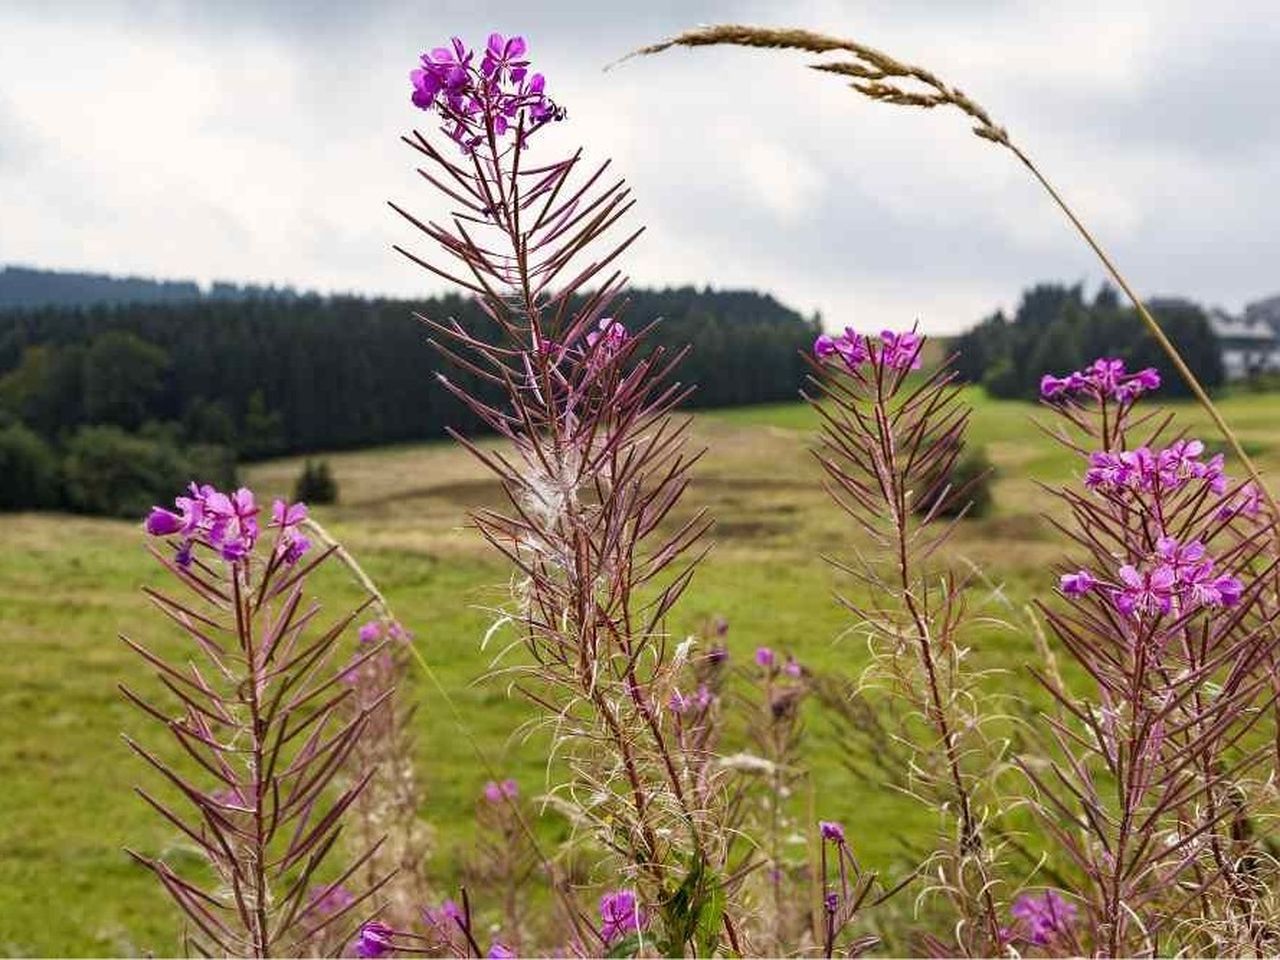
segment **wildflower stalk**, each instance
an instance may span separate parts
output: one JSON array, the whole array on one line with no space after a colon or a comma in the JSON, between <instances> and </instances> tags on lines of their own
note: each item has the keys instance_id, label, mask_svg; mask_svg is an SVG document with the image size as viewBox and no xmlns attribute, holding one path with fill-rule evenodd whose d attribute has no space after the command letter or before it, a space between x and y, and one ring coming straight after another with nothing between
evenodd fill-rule
<instances>
[{"instance_id":1,"label":"wildflower stalk","mask_svg":"<svg viewBox=\"0 0 1280 960\"><path fill-rule=\"evenodd\" d=\"M331 895L375 857L383 841L377 837L331 880L330 860L347 818L368 784L368 775L344 782L340 775L372 718L391 692L352 710L333 663L336 644L358 610L316 633L319 606L306 598L307 577L330 556L327 552L303 563L311 543L298 531L306 508L276 501L270 526L276 531L269 550L260 550L258 509L250 490L228 494L192 484L191 496L176 499L177 511L154 508L146 523L149 534L171 538L176 553L152 552L189 595L181 598L147 587L149 599L190 639L196 659L174 664L126 637L125 642L157 671L157 678L179 705L176 716L122 683L119 690L132 704L163 725L182 750L180 765L126 736L129 747L163 777L177 802L139 788L138 795L197 847L215 879L211 887L184 875L160 859L129 851L156 876L190 922L189 947L201 952L241 956L301 955L344 943L357 915L388 881L386 874L370 877L363 891L336 904Z\"/></svg>"},{"instance_id":2,"label":"wildflower stalk","mask_svg":"<svg viewBox=\"0 0 1280 960\"><path fill-rule=\"evenodd\" d=\"M1037 675L1060 709L1047 722L1046 754L1042 761L1019 760L1037 793L1036 807L1067 857L1088 881L1078 895L1088 903L1092 949L1112 956L1155 951L1162 937L1182 936L1191 952L1267 952L1275 932L1259 920L1257 887L1240 866L1258 855L1255 843L1233 835L1238 818L1257 811L1248 783L1272 752L1256 728L1272 713L1276 610L1268 594L1276 567L1263 556L1262 509L1253 487L1228 480L1221 455L1204 460L1204 444L1180 436L1160 445L1172 418L1137 408L1137 398L1160 383L1154 369L1129 375L1120 361L1104 359L1065 377L1045 375L1041 390L1065 422L1057 438L1085 457L1084 492L1068 486L1058 493L1070 510L1070 523L1056 524L1084 553L1082 564L1061 576L1060 589L1071 604L1065 611L1039 605L1050 627L1097 689L1090 698L1071 692L1058 677ZM1213 932L1224 924L1238 931L1234 941Z\"/></svg>"},{"instance_id":3,"label":"wildflower stalk","mask_svg":"<svg viewBox=\"0 0 1280 960\"><path fill-rule=\"evenodd\" d=\"M950 487L948 477L962 447L969 411L957 402L959 387L947 366L915 378L923 342L913 333L861 337L850 330L838 338L822 335L815 345L815 382L821 393L811 400L823 423L817 458L827 475L829 492L871 542L876 555L858 554L857 563L831 562L866 585L869 600L841 599L870 636L874 657L868 684L887 683L890 693L924 718L928 733L906 723L896 737L908 754L912 771L908 790L953 821L958 832L934 856L943 878L942 889L959 913L960 950L982 955L999 948L1001 927L996 899L998 845L984 837L976 790L999 761L1001 748L982 739L983 718L970 711L976 677L966 672L960 639L963 583L949 572L939 577L927 564L948 538L956 521L935 523L944 507L963 502L967 491ZM982 770L970 769L979 755L986 759Z\"/></svg>"},{"instance_id":4,"label":"wildflower stalk","mask_svg":"<svg viewBox=\"0 0 1280 960\"><path fill-rule=\"evenodd\" d=\"M694 29L662 42L643 47L624 58L656 54L677 46L693 47L722 45L793 49L819 54L838 52L854 55L850 62L812 64L812 69L848 78L850 87L861 95L878 102L919 108L952 107L974 121L973 133L980 138L1010 151L1029 171L1063 213L1130 300L1147 328L1216 426L1267 501L1274 537L1280 542L1280 506L1261 478L1261 474L1242 444L1168 336L1089 229L1025 151L1012 140L1005 128L997 124L982 106L926 69L905 63L860 42L800 29L763 28L740 25L715 25Z\"/></svg>"},{"instance_id":5,"label":"wildflower stalk","mask_svg":"<svg viewBox=\"0 0 1280 960\"><path fill-rule=\"evenodd\" d=\"M419 132L404 139L426 162L421 175L447 196L454 209L447 227L394 208L433 242L449 263L443 267L399 247L413 262L470 290L489 320L473 330L442 318L423 318L437 349L458 369L458 379L441 377L443 386L508 445L489 452L454 431L454 436L500 480L508 508L472 514L480 533L512 564L517 576L509 620L519 627L528 662L516 667L516 688L541 708L573 775L562 791L599 843L618 854L662 919L664 949L702 953L714 950L728 924L723 905L723 841L712 842L704 825L715 820L717 806L700 803L677 757L656 691L668 689L675 676L661 625L691 578L706 518L669 522L697 456L685 451L687 424L670 416L690 390L671 378L678 358L648 347L645 331L627 331L613 307L626 279L612 265L642 231L596 246L633 205L624 182L605 179L606 164L584 174L581 151L551 163L534 163L529 140L564 112L546 97L542 76L528 73L524 40L494 34L479 67L461 40L428 54L413 75L416 103L438 115L463 154L454 160Z\"/></svg>"}]
</instances>

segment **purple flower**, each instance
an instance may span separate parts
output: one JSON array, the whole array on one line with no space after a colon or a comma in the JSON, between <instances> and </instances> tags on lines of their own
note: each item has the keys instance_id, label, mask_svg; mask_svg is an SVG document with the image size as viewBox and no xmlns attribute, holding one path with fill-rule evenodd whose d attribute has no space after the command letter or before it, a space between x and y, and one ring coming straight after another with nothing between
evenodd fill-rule
<instances>
[{"instance_id":1,"label":"purple flower","mask_svg":"<svg viewBox=\"0 0 1280 960\"><path fill-rule=\"evenodd\" d=\"M456 902L451 899L445 899L438 908L424 907L421 913L426 924L439 930L447 937L459 928L463 920L463 912Z\"/></svg>"},{"instance_id":2,"label":"purple flower","mask_svg":"<svg viewBox=\"0 0 1280 960\"><path fill-rule=\"evenodd\" d=\"M1071 385L1071 378L1061 378L1047 373L1042 376L1040 383L1040 392L1042 397L1051 398L1060 394L1068 390Z\"/></svg>"},{"instance_id":3,"label":"purple flower","mask_svg":"<svg viewBox=\"0 0 1280 960\"><path fill-rule=\"evenodd\" d=\"M829 915L834 916L838 910L839 900L838 894L834 891L828 891L823 898L823 903L824 911Z\"/></svg>"},{"instance_id":4,"label":"purple flower","mask_svg":"<svg viewBox=\"0 0 1280 960\"><path fill-rule=\"evenodd\" d=\"M487 781L483 791L484 798L490 803L495 805L507 800L515 800L518 796L519 791L517 782L513 779L507 779L501 782Z\"/></svg>"},{"instance_id":5,"label":"purple flower","mask_svg":"<svg viewBox=\"0 0 1280 960\"><path fill-rule=\"evenodd\" d=\"M1100 358L1081 371L1075 371L1062 378L1047 373L1041 377L1040 388L1041 396L1050 399L1068 394L1082 394L1097 399L1112 399L1124 405L1130 404L1144 393L1159 388L1161 381L1158 371L1153 368L1147 368L1132 374L1126 374L1124 361L1116 358Z\"/></svg>"},{"instance_id":6,"label":"purple flower","mask_svg":"<svg viewBox=\"0 0 1280 960\"><path fill-rule=\"evenodd\" d=\"M146 519L146 529L150 534L160 536L179 534L186 539L179 545L176 560L184 567L191 562L193 542L199 539L215 550L226 560L232 562L243 559L251 551L258 536L257 506L252 492L243 487L228 496L209 485L198 485L194 482L189 485L190 497L175 498L176 512L154 507Z\"/></svg>"},{"instance_id":7,"label":"purple flower","mask_svg":"<svg viewBox=\"0 0 1280 960\"><path fill-rule=\"evenodd\" d=\"M518 956L513 949L498 941L494 941L491 946L486 956L495 960L509 960Z\"/></svg>"},{"instance_id":8,"label":"purple flower","mask_svg":"<svg viewBox=\"0 0 1280 960\"><path fill-rule=\"evenodd\" d=\"M148 516L145 523L147 532L152 535L159 536L166 536L179 532L184 527L183 518L176 514L157 506L156 505Z\"/></svg>"},{"instance_id":9,"label":"purple flower","mask_svg":"<svg viewBox=\"0 0 1280 960\"><path fill-rule=\"evenodd\" d=\"M755 661L759 667L770 669L774 666L776 657L774 651L768 647L759 647L755 653Z\"/></svg>"},{"instance_id":10,"label":"purple flower","mask_svg":"<svg viewBox=\"0 0 1280 960\"><path fill-rule=\"evenodd\" d=\"M395 931L388 925L379 921L372 921L361 926L354 944L354 952L358 958L380 958L394 951L395 947L394 942Z\"/></svg>"},{"instance_id":11,"label":"purple flower","mask_svg":"<svg viewBox=\"0 0 1280 960\"><path fill-rule=\"evenodd\" d=\"M437 48L421 55L419 66L410 72L411 100L420 109L439 112L444 122L440 128L468 154L493 137L500 138L517 129L525 136L548 121L562 118L565 113L545 96L545 78L540 74L528 75L527 44L522 36L507 37L494 32L488 39L479 67L474 67L474 53L458 38L453 38L450 46Z\"/></svg>"},{"instance_id":12,"label":"purple flower","mask_svg":"<svg viewBox=\"0 0 1280 960\"><path fill-rule=\"evenodd\" d=\"M782 671L792 678L800 678L803 674L803 668L799 662L794 657L789 655Z\"/></svg>"},{"instance_id":13,"label":"purple flower","mask_svg":"<svg viewBox=\"0 0 1280 960\"><path fill-rule=\"evenodd\" d=\"M1046 890L1043 895L1024 894L1015 899L1009 911L1016 920L1019 931L1030 943L1040 946L1047 945L1059 937L1067 933L1075 921L1077 910L1076 906L1054 890Z\"/></svg>"},{"instance_id":14,"label":"purple flower","mask_svg":"<svg viewBox=\"0 0 1280 960\"><path fill-rule=\"evenodd\" d=\"M382 621L374 619L364 624L358 629L358 638L360 643L370 645L376 642L381 638L383 629Z\"/></svg>"},{"instance_id":15,"label":"purple flower","mask_svg":"<svg viewBox=\"0 0 1280 960\"><path fill-rule=\"evenodd\" d=\"M1138 617L1168 613L1171 608L1176 575L1172 567L1163 564L1145 572L1139 572L1133 565L1125 564L1118 572L1122 587L1113 591L1113 601L1120 612L1127 616Z\"/></svg>"},{"instance_id":16,"label":"purple flower","mask_svg":"<svg viewBox=\"0 0 1280 960\"><path fill-rule=\"evenodd\" d=\"M492 77L499 82L507 78L516 83L520 82L525 76L528 61L519 59L527 51L527 45L523 37L516 36L508 39L495 32L489 36L485 53L481 66L483 75Z\"/></svg>"},{"instance_id":17,"label":"purple flower","mask_svg":"<svg viewBox=\"0 0 1280 960\"><path fill-rule=\"evenodd\" d=\"M287 565L292 566L310 549L311 541L303 535L292 529L286 529L279 542L277 549L282 561Z\"/></svg>"},{"instance_id":18,"label":"purple flower","mask_svg":"<svg viewBox=\"0 0 1280 960\"><path fill-rule=\"evenodd\" d=\"M901 370L908 369L912 370L919 369L922 363L921 351L922 341L920 336L911 331L899 333L886 330L881 333L883 363L888 368Z\"/></svg>"},{"instance_id":19,"label":"purple flower","mask_svg":"<svg viewBox=\"0 0 1280 960\"><path fill-rule=\"evenodd\" d=\"M847 368L852 371L869 359L870 355L864 338L860 336L850 327L846 327L844 333L835 337L824 334L819 336L814 342L813 351L818 360L827 360L839 355L844 362Z\"/></svg>"},{"instance_id":20,"label":"purple flower","mask_svg":"<svg viewBox=\"0 0 1280 960\"><path fill-rule=\"evenodd\" d=\"M331 888L322 885L311 889L310 907L321 916L327 916L340 912L356 901L354 895L344 887L339 885Z\"/></svg>"},{"instance_id":21,"label":"purple flower","mask_svg":"<svg viewBox=\"0 0 1280 960\"><path fill-rule=\"evenodd\" d=\"M1205 576L1192 584L1188 594L1188 600L1191 605L1214 608L1234 606L1239 603L1244 589L1241 581L1234 576L1224 575L1216 577Z\"/></svg>"},{"instance_id":22,"label":"purple flower","mask_svg":"<svg viewBox=\"0 0 1280 960\"><path fill-rule=\"evenodd\" d=\"M601 361L607 361L617 354L630 339L629 332L621 323L609 317L603 317L598 322L596 331L588 332L586 336L587 349Z\"/></svg>"},{"instance_id":23,"label":"purple flower","mask_svg":"<svg viewBox=\"0 0 1280 960\"><path fill-rule=\"evenodd\" d=\"M1252 518L1258 517L1262 511L1261 494L1255 483L1247 483L1222 503L1217 513L1219 519L1229 519L1242 515Z\"/></svg>"},{"instance_id":24,"label":"purple flower","mask_svg":"<svg viewBox=\"0 0 1280 960\"><path fill-rule=\"evenodd\" d=\"M672 691L672 693L668 701L668 706L671 711L677 715L681 715L687 712L692 705L692 698L687 696L678 689Z\"/></svg>"},{"instance_id":25,"label":"purple flower","mask_svg":"<svg viewBox=\"0 0 1280 960\"><path fill-rule=\"evenodd\" d=\"M820 832L822 840L842 845L845 843L845 832L842 824L834 821L819 821Z\"/></svg>"},{"instance_id":26,"label":"purple flower","mask_svg":"<svg viewBox=\"0 0 1280 960\"><path fill-rule=\"evenodd\" d=\"M307 518L308 510L305 503L300 502L289 504L282 499L277 498L273 501L271 526L285 528L298 525Z\"/></svg>"},{"instance_id":27,"label":"purple flower","mask_svg":"<svg viewBox=\"0 0 1280 960\"><path fill-rule=\"evenodd\" d=\"M1077 597L1085 595L1096 585L1096 580L1089 571L1082 569L1074 573L1062 575L1060 579L1060 588L1066 596Z\"/></svg>"},{"instance_id":28,"label":"purple flower","mask_svg":"<svg viewBox=\"0 0 1280 960\"><path fill-rule=\"evenodd\" d=\"M622 889L605 893L600 899L599 906L601 921L601 936L607 946L630 934L637 933L647 925L647 916L644 910L639 907L635 893L629 890Z\"/></svg>"}]
</instances>

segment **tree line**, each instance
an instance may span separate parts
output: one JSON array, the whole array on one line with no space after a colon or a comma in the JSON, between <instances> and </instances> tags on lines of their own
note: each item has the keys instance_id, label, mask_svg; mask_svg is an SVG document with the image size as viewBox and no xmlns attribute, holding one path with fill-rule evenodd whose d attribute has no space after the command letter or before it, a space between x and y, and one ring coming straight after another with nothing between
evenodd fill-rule
<instances>
[{"instance_id":1,"label":"tree line","mask_svg":"<svg viewBox=\"0 0 1280 960\"><path fill-rule=\"evenodd\" d=\"M998 311L952 342L960 375L969 382L980 384L995 397L1033 399L1039 395L1040 376L1046 372L1060 374L1079 369L1099 356L1120 357L1132 369L1154 366L1162 375L1162 395L1180 397L1191 394L1132 307L1122 305L1115 290L1104 284L1090 300L1081 285L1046 283L1026 289L1012 318ZM1196 376L1209 389L1222 385L1225 378L1219 344L1203 308L1189 300L1168 298L1151 300L1147 304Z\"/></svg>"},{"instance_id":2,"label":"tree line","mask_svg":"<svg viewBox=\"0 0 1280 960\"><path fill-rule=\"evenodd\" d=\"M99 513L129 513L162 490L172 490L174 476L216 473L223 481L237 459L437 438L450 426L469 433L480 428L473 415L436 382L433 372L446 367L411 314L454 319L479 329L491 322L471 299L453 296L420 301L302 296L31 309L0 314L0 475L0 508L65 507ZM820 326L764 294L687 288L631 291L622 319L634 331L657 321L650 342L673 350L693 347L679 369L680 380L698 385L690 406L723 406L793 399L805 375L803 358ZM89 491L69 480L96 470L115 492ZM450 378L466 380L467 373L448 368Z\"/></svg>"}]
</instances>

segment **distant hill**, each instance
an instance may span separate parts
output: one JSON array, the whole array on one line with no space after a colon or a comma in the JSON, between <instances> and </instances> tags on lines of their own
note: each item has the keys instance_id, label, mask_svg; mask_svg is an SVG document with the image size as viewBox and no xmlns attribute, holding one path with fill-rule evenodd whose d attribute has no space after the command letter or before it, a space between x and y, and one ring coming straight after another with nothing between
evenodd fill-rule
<instances>
[{"instance_id":1,"label":"distant hill","mask_svg":"<svg viewBox=\"0 0 1280 960\"><path fill-rule=\"evenodd\" d=\"M49 307L78 307L191 302L205 300L240 300L264 298L294 299L299 295L291 288L264 287L217 282L206 292L192 280L173 281L134 277L117 277L103 274L46 270L20 266L0 267L0 311Z\"/></svg>"}]
</instances>

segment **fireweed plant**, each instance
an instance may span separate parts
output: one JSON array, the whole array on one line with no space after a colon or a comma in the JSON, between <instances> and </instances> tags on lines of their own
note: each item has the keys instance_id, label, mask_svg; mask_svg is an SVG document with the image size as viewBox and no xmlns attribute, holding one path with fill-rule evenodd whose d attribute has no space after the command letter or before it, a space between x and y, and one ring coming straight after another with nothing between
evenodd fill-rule
<instances>
[{"instance_id":1,"label":"fireweed plant","mask_svg":"<svg viewBox=\"0 0 1280 960\"><path fill-rule=\"evenodd\" d=\"M339 778L373 718L390 695L390 689L357 704L343 678L345 670L361 669L380 655L384 645L376 643L347 668L335 662L338 643L356 612L321 626L319 606L306 598L308 576L330 556L329 550L310 557L311 543L300 531L306 507L277 500L265 525L252 493L244 488L230 494L194 483L172 510L156 507L145 521L148 533L169 543L152 551L177 582L179 593L146 590L154 605L181 629L190 642L191 660L172 663L126 637L125 641L156 673L170 700L157 705L122 684L122 694L163 728L193 765L170 762L158 744L150 748L126 737L129 746L159 774L164 791L138 788L139 795L201 852L209 874L183 874L160 859L134 854L157 878L185 915L187 947L202 954L242 955L303 954L340 946L351 936L358 914L387 879L359 875L383 842L379 837L357 856L339 864L335 853L344 818L366 788L371 772L338 786Z\"/></svg>"},{"instance_id":2,"label":"fireweed plant","mask_svg":"<svg viewBox=\"0 0 1280 960\"><path fill-rule=\"evenodd\" d=\"M456 437L502 485L507 506L473 513L475 527L511 565L511 592L489 635L516 633L495 666L553 734L545 795L525 797L516 781L494 775L476 802L479 844L464 887L447 892L426 873L431 839L411 758L413 714L394 699L412 657L432 674L375 585L301 505L277 501L266 516L251 493L197 485L145 518L152 551L175 586L145 592L187 641L186 656L172 660L126 638L156 675L160 700L122 684L122 694L165 732L155 743L127 742L156 776L139 794L201 859L195 868L135 852L180 908L188 952L236 956L795 955L859 955L885 943L934 955L1270 955L1280 949L1277 861L1265 839L1278 806L1273 774L1280 750L1276 567L1270 494L1256 481L1232 479L1223 460L1146 402L1160 378L1104 357L1080 372L1046 372L1042 398L1059 424L1046 428L1081 459L1078 480L1059 489L1056 525L1075 553L1046 579L1034 629L1047 708L1005 712L994 678L973 666L976 619L966 607L977 575L948 546L967 494L949 482L970 416L948 363L926 370L917 331L823 334L813 346L810 398L823 426L815 453L830 493L859 533L854 547L832 562L855 582L841 599L872 656L857 679L816 673L771 646L731 664L722 620L677 643L665 627L702 554L707 518L679 507L696 458L674 409L688 394L670 357L625 324L619 258L641 231L613 234L633 203L623 182L582 156L537 157L540 131L567 116L531 68L524 39L493 34L479 55L459 40L425 54L411 75L412 103L438 121L438 133L403 138L422 157L421 175L454 209L443 223L394 208L436 245L434 259L399 251L477 299L489 318L483 330L423 317L438 351L461 373L440 382L495 433L495 445ZM861 865L855 826L819 818L804 764L804 711L831 713L851 776L913 797L938 824L904 843L913 861L887 883ZM857 45L801 34L714 33L689 40L853 51L860 61L840 68L876 100L964 109L988 139L1010 145L977 105L928 74ZM353 573L369 600L329 623L310 594L316 570L336 560ZM566 816L570 838L548 856L528 822L545 811ZM933 99L912 98L887 81L906 76L934 87Z\"/></svg>"},{"instance_id":3,"label":"fireweed plant","mask_svg":"<svg viewBox=\"0 0 1280 960\"><path fill-rule=\"evenodd\" d=\"M979 673L970 667L964 638L966 578L937 564L937 554L964 514L936 523L944 506L965 497L965 489L950 489L947 478L961 450L969 412L959 401L959 386L947 364L925 375L913 375L922 365L923 339L912 331L865 336L849 329L837 336L820 335L814 346L813 404L823 429L816 455L826 475L831 496L861 530L870 545L851 561L832 561L863 588L860 595L841 597L871 649L872 663L861 683L865 691L881 690L892 702L906 705L892 739L908 763L903 789L943 817L944 833L921 869L932 889L946 897L954 909L956 946L968 955L997 953L1001 944L1001 846L983 833L992 799L989 782L1005 757L1005 743L987 733L991 697L978 691Z\"/></svg>"},{"instance_id":4,"label":"fireweed plant","mask_svg":"<svg viewBox=\"0 0 1280 960\"><path fill-rule=\"evenodd\" d=\"M393 208L436 244L443 266L399 248L416 263L472 293L493 324L489 331L470 330L443 318L423 318L440 353L488 390L485 395L445 376L440 382L509 446L491 451L457 437L501 483L509 508L472 514L481 535L513 565L513 598L504 618L518 629L525 659L510 666L513 686L540 708L571 778L553 791L591 838L616 858L603 869L628 878L653 922L628 934L641 943L646 936L665 952L737 950L728 841L721 793L709 787L703 767L681 756L681 737L667 704L680 663L664 632L665 618L688 584L709 522L701 515L664 527L680 499L695 459L684 441L688 423L671 415L690 390L671 376L679 359L647 347L645 333L624 326L618 294L626 281L614 264L641 231L611 236L632 205L624 181L610 178L607 164L585 170L581 151L552 160L534 156L538 133L566 113L549 98L542 75L530 72L524 39L494 34L479 58L459 40L426 54L412 76L414 105L438 117L446 145L416 132L405 140L426 163L419 173L455 207L448 222L423 221L393 203ZM613 946L602 929L587 950Z\"/></svg>"},{"instance_id":5,"label":"fireweed plant","mask_svg":"<svg viewBox=\"0 0 1280 960\"><path fill-rule=\"evenodd\" d=\"M1044 725L1049 748L1038 762L1023 761L1045 826L1086 881L1064 904L1080 904L1082 917L1070 946L1115 955L1155 953L1172 945L1194 953L1275 953L1279 930L1269 890L1276 880L1273 864L1252 835L1274 804L1276 661L1275 561L1266 554L1269 522L1253 482L1228 478L1221 454L1208 456L1203 443L1172 430L1171 418L1141 409L1140 398L1160 384L1155 370L1127 373L1121 360L1100 359L1084 371L1042 378L1042 395L1062 420L1057 439L1082 456L1080 482L1057 492L1071 519L1059 526L1080 551L1058 582L1067 607L1041 605L1052 630L1096 687L1083 697L1048 676L1039 677L1061 710Z\"/></svg>"}]
</instances>

